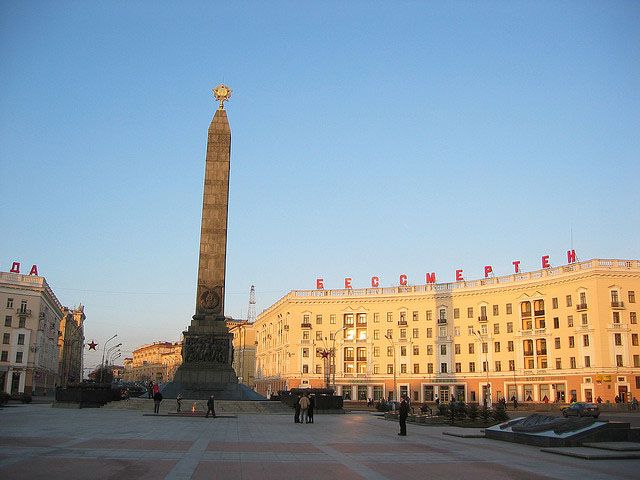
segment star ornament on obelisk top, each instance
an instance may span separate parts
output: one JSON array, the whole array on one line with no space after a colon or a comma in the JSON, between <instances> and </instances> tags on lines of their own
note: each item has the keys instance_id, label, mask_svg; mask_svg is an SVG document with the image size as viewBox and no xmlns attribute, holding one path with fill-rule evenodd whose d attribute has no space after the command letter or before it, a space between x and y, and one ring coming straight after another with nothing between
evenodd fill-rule
<instances>
[{"instance_id":1,"label":"star ornament on obelisk top","mask_svg":"<svg viewBox=\"0 0 640 480\"><path fill-rule=\"evenodd\" d=\"M220 103L219 110L224 110L224 102L229 100L230 96L231 98L232 91L229 87L223 84L219 84L219 85L215 87L212 91L214 96Z\"/></svg>"}]
</instances>

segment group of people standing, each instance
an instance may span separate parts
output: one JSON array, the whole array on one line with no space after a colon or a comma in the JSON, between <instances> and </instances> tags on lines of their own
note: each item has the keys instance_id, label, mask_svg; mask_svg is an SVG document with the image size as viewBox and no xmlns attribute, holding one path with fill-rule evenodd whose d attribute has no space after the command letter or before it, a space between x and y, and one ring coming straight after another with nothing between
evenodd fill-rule
<instances>
[{"instance_id":1,"label":"group of people standing","mask_svg":"<svg viewBox=\"0 0 640 480\"><path fill-rule=\"evenodd\" d=\"M294 408L295 414L294 419L294 423L314 423L315 396L313 395L310 396L305 393L304 395L297 395L294 404Z\"/></svg>"}]
</instances>

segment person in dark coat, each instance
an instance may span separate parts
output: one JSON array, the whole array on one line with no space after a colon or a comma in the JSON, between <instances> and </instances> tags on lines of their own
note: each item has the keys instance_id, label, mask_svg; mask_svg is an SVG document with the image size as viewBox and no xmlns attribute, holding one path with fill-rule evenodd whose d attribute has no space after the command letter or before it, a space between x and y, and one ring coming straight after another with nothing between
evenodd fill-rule
<instances>
[{"instance_id":1,"label":"person in dark coat","mask_svg":"<svg viewBox=\"0 0 640 480\"><path fill-rule=\"evenodd\" d=\"M149 399L153 398L154 391L153 393L153 387L154 385L152 381L150 381L147 387L148 395L148 397Z\"/></svg>"},{"instance_id":2,"label":"person in dark coat","mask_svg":"<svg viewBox=\"0 0 640 480\"><path fill-rule=\"evenodd\" d=\"M301 411L300 400L301 396L297 395L294 401L294 407L295 411L294 418L294 423L300 423L300 415Z\"/></svg>"},{"instance_id":3,"label":"person in dark coat","mask_svg":"<svg viewBox=\"0 0 640 480\"><path fill-rule=\"evenodd\" d=\"M215 410L215 401L213 393L209 398L207 402L207 405L208 409L206 413L205 418L208 418L210 411L212 415L212 419L216 417Z\"/></svg>"},{"instance_id":4,"label":"person in dark coat","mask_svg":"<svg viewBox=\"0 0 640 480\"><path fill-rule=\"evenodd\" d=\"M158 415L159 411L160 404L163 398L162 394L158 391L153 395L154 405L154 413Z\"/></svg>"},{"instance_id":5,"label":"person in dark coat","mask_svg":"<svg viewBox=\"0 0 640 480\"><path fill-rule=\"evenodd\" d=\"M309 405L307 411L307 423L314 423L314 417L315 399L315 395L311 395L309 398Z\"/></svg>"},{"instance_id":6,"label":"person in dark coat","mask_svg":"<svg viewBox=\"0 0 640 480\"><path fill-rule=\"evenodd\" d=\"M406 420L408 416L409 410L409 403L406 396L402 396L402 400L399 407L399 417L400 433L397 435L403 436L407 436L406 429Z\"/></svg>"}]
</instances>

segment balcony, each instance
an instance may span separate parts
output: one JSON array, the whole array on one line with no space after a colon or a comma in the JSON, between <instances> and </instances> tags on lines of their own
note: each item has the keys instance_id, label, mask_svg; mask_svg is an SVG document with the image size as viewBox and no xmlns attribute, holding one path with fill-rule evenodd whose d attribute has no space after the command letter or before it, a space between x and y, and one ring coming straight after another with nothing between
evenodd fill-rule
<instances>
[{"instance_id":1,"label":"balcony","mask_svg":"<svg viewBox=\"0 0 640 480\"><path fill-rule=\"evenodd\" d=\"M407 321L405 320L399 320L398 322L398 326L407 326Z\"/></svg>"},{"instance_id":2,"label":"balcony","mask_svg":"<svg viewBox=\"0 0 640 480\"><path fill-rule=\"evenodd\" d=\"M478 317L478 321L481 322L487 322L488 318L486 315L482 315Z\"/></svg>"},{"instance_id":3,"label":"balcony","mask_svg":"<svg viewBox=\"0 0 640 480\"><path fill-rule=\"evenodd\" d=\"M545 349L540 349L542 350L537 350L536 354L539 356L546 356L547 354L547 350Z\"/></svg>"},{"instance_id":4,"label":"balcony","mask_svg":"<svg viewBox=\"0 0 640 480\"><path fill-rule=\"evenodd\" d=\"M302 323L301 326L301 328L306 329L310 329L312 328L312 324L310 323Z\"/></svg>"},{"instance_id":5,"label":"balcony","mask_svg":"<svg viewBox=\"0 0 640 480\"><path fill-rule=\"evenodd\" d=\"M17 315L21 317L30 317L31 315L31 311L30 309L26 309L20 308L16 310Z\"/></svg>"},{"instance_id":6,"label":"balcony","mask_svg":"<svg viewBox=\"0 0 640 480\"><path fill-rule=\"evenodd\" d=\"M523 318L530 318L532 313L529 309L528 311L525 311L521 312L522 319Z\"/></svg>"},{"instance_id":7,"label":"balcony","mask_svg":"<svg viewBox=\"0 0 640 480\"><path fill-rule=\"evenodd\" d=\"M289 329L289 325L286 325L282 328L286 331L290 330Z\"/></svg>"},{"instance_id":8,"label":"balcony","mask_svg":"<svg viewBox=\"0 0 640 480\"><path fill-rule=\"evenodd\" d=\"M624 302L620 301L612 301L611 304L611 308L616 309L623 309L624 307Z\"/></svg>"},{"instance_id":9,"label":"balcony","mask_svg":"<svg viewBox=\"0 0 640 480\"><path fill-rule=\"evenodd\" d=\"M588 306L587 307L587 303L576 304L576 310L578 311L582 311L587 310Z\"/></svg>"},{"instance_id":10,"label":"balcony","mask_svg":"<svg viewBox=\"0 0 640 480\"><path fill-rule=\"evenodd\" d=\"M437 320L437 324L444 325L442 324L447 324L447 319L445 318L440 318Z\"/></svg>"},{"instance_id":11,"label":"balcony","mask_svg":"<svg viewBox=\"0 0 640 480\"><path fill-rule=\"evenodd\" d=\"M536 310L535 309L534 314L536 317L543 316L545 315L545 310L543 309L541 310Z\"/></svg>"}]
</instances>

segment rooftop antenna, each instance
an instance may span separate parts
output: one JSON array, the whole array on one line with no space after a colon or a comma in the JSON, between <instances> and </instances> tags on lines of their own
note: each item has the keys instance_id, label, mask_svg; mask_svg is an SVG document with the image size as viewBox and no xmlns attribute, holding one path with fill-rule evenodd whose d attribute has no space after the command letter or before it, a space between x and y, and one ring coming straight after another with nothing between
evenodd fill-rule
<instances>
[{"instance_id":1,"label":"rooftop antenna","mask_svg":"<svg viewBox=\"0 0 640 480\"><path fill-rule=\"evenodd\" d=\"M256 304L255 289L254 285L251 285L249 297L249 303L247 319L247 323L254 323L256 319Z\"/></svg>"}]
</instances>

